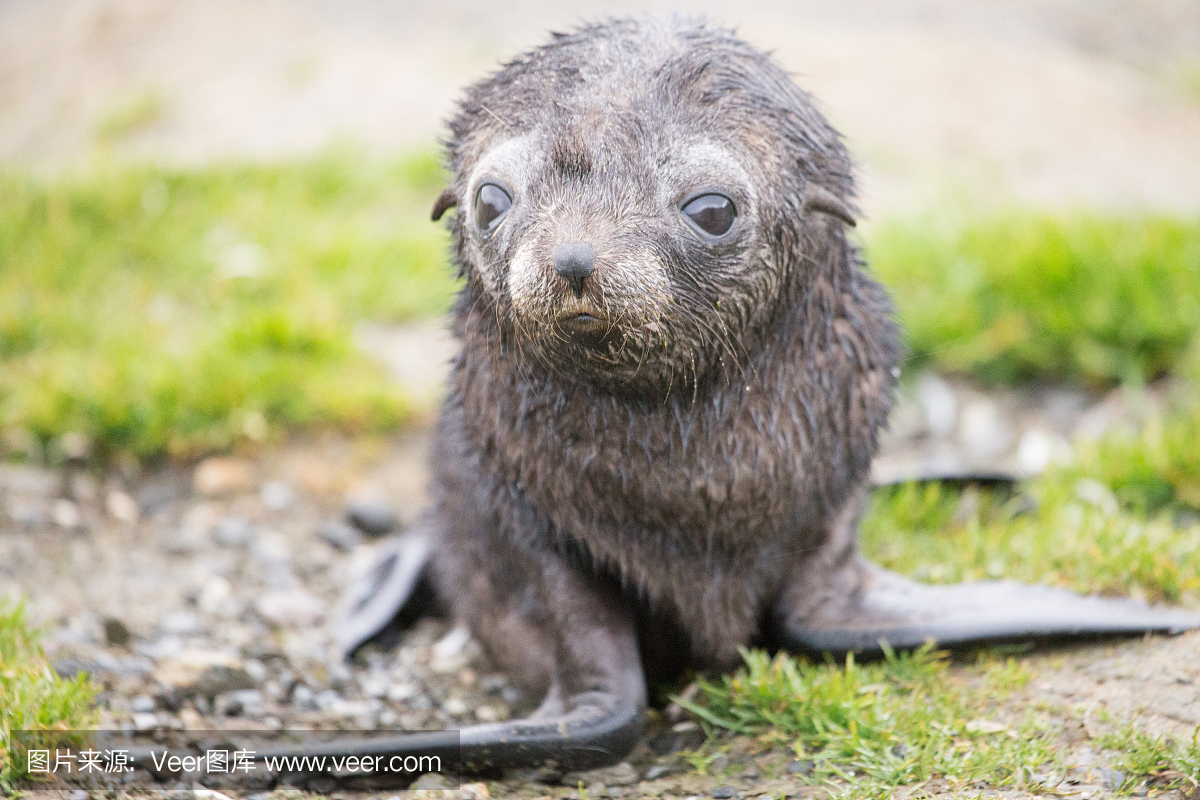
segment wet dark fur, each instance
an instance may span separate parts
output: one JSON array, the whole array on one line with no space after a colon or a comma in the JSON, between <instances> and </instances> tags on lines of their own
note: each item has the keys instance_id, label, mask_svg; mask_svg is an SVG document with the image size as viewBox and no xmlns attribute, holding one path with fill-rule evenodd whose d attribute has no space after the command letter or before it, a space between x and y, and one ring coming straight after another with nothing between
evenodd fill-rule
<instances>
[{"instance_id":1,"label":"wet dark fur","mask_svg":"<svg viewBox=\"0 0 1200 800\"><path fill-rule=\"evenodd\" d=\"M769 639L773 623L838 591L819 580L851 562L859 497L891 402L899 350L888 298L866 272L840 218L805 205L815 195L849 213L853 198L852 166L839 136L773 60L723 30L688 21L621 20L557 37L470 88L450 126L449 165L456 179L440 205L460 207L451 227L465 284L454 307L454 330L463 342L436 432L433 465L437 545L435 582L499 665L530 690L565 694L587 688L587 659L605 657L603 642L589 645L576 620L635 620L644 668L653 675L686 665L727 668L737 660L737 647ZM641 316L638 293L609 284L593 301L620 309L604 341L579 341L550 323L521 319L502 283L507 265L535 217L541 225L571 226L567 238L600 240L597 272L632 248L653 252L669 280L670 298L658 311ZM711 247L686 230L676 206L659 203L655 188L674 151L700 136L718 140L734 152L756 191L747 225L730 244ZM486 242L472 232L467 182L474 165L495 143L530 131L543 159L498 234ZM584 673L563 679L555 669ZM546 282L561 281L547 265Z\"/></svg>"}]
</instances>

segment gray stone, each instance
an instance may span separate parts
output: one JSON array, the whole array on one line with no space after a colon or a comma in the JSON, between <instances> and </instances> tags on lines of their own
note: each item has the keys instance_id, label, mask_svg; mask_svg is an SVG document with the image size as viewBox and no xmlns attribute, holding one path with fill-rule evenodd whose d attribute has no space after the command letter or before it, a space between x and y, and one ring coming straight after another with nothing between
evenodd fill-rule
<instances>
[{"instance_id":1,"label":"gray stone","mask_svg":"<svg viewBox=\"0 0 1200 800\"><path fill-rule=\"evenodd\" d=\"M411 790L425 790L429 791L438 790L450 790L453 788L445 776L435 773L427 773L422 775L408 787Z\"/></svg>"},{"instance_id":2,"label":"gray stone","mask_svg":"<svg viewBox=\"0 0 1200 800\"><path fill-rule=\"evenodd\" d=\"M132 711L142 713L153 712L156 706L155 700L147 695L139 695L132 698L130 702L130 707Z\"/></svg>"},{"instance_id":3,"label":"gray stone","mask_svg":"<svg viewBox=\"0 0 1200 800\"><path fill-rule=\"evenodd\" d=\"M281 481L269 481L262 488L260 494L263 503L273 510L278 511L286 510L293 505L296 499L295 490L288 484Z\"/></svg>"},{"instance_id":4,"label":"gray stone","mask_svg":"<svg viewBox=\"0 0 1200 800\"><path fill-rule=\"evenodd\" d=\"M243 668L220 665L214 665L204 669L199 676L187 689L192 694L212 699L218 695L230 692L254 689L255 683L251 675Z\"/></svg>"},{"instance_id":5,"label":"gray stone","mask_svg":"<svg viewBox=\"0 0 1200 800\"><path fill-rule=\"evenodd\" d=\"M255 531L252 525L247 519L240 517L226 517L217 524L212 532L216 542L221 545L235 547L243 547L249 545L254 539Z\"/></svg>"},{"instance_id":6,"label":"gray stone","mask_svg":"<svg viewBox=\"0 0 1200 800\"><path fill-rule=\"evenodd\" d=\"M105 643L110 646L124 648L128 648L132 640L132 635L127 626L120 620L114 617L106 617L103 622L104 635Z\"/></svg>"},{"instance_id":7,"label":"gray stone","mask_svg":"<svg viewBox=\"0 0 1200 800\"><path fill-rule=\"evenodd\" d=\"M292 702L299 711L313 712L319 710L319 705L311 689L306 684L297 684L292 691Z\"/></svg>"},{"instance_id":8,"label":"gray stone","mask_svg":"<svg viewBox=\"0 0 1200 800\"><path fill-rule=\"evenodd\" d=\"M588 785L600 783L606 786L626 786L634 784L640 781L640 776L636 769L628 762L621 762L615 765L579 773L577 781L573 779L570 783L575 785L578 781Z\"/></svg>"},{"instance_id":9,"label":"gray stone","mask_svg":"<svg viewBox=\"0 0 1200 800\"><path fill-rule=\"evenodd\" d=\"M346 512L347 520L368 537L377 538L385 535L396 529L399 525L398 517L389 505L384 501L373 499L361 499L350 502L347 506Z\"/></svg>"},{"instance_id":10,"label":"gray stone","mask_svg":"<svg viewBox=\"0 0 1200 800\"><path fill-rule=\"evenodd\" d=\"M259 597L255 604L255 608L264 619L278 627L309 627L318 623L324 618L326 610L324 602L302 589L286 590L269 591Z\"/></svg>"},{"instance_id":11,"label":"gray stone","mask_svg":"<svg viewBox=\"0 0 1200 800\"><path fill-rule=\"evenodd\" d=\"M243 689L222 694L214 699L214 706L218 712L225 716L243 716L254 717L262 715L264 708L264 695L256 689Z\"/></svg>"},{"instance_id":12,"label":"gray stone","mask_svg":"<svg viewBox=\"0 0 1200 800\"><path fill-rule=\"evenodd\" d=\"M673 774L679 770L675 764L655 764L648 769L645 776L645 780L651 781Z\"/></svg>"}]
</instances>

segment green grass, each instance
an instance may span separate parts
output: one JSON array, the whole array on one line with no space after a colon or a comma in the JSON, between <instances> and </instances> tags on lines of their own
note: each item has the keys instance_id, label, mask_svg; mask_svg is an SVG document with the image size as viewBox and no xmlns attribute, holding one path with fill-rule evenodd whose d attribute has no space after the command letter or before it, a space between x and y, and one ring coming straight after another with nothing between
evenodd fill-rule
<instances>
[{"instance_id":1,"label":"green grass","mask_svg":"<svg viewBox=\"0 0 1200 800\"><path fill-rule=\"evenodd\" d=\"M1039 378L1080 381L1105 386L1121 381L1140 383L1173 370L1200 329L1200 220L1148 215L1049 214L1026 209L963 220L956 216L886 222L876 228L866 248L874 271L892 290L908 335L912 364L965 373L988 382L1009 384Z\"/></svg>"},{"instance_id":2,"label":"green grass","mask_svg":"<svg viewBox=\"0 0 1200 800\"><path fill-rule=\"evenodd\" d=\"M970 488L964 491L945 484L910 484L877 491L861 527L864 551L883 566L932 582L953 582L1003 577L1062 585L1087 593L1133 594L1156 600L1195 602L1200 596L1200 425L1200 383L1181 383L1177 406L1164 415L1150 417L1140 430L1113 434L1095 443L1076 443L1073 462L1020 485L1014 493Z\"/></svg>"},{"instance_id":3,"label":"green grass","mask_svg":"<svg viewBox=\"0 0 1200 800\"><path fill-rule=\"evenodd\" d=\"M1183 789L1186 797L1200 791L1200 728L1196 729L1190 739L1180 741L1164 735L1151 736L1139 730L1132 724L1126 724L1115 731L1098 737L1097 744L1114 755L1114 766L1126 776L1119 788L1124 794L1134 793L1146 783L1159 787Z\"/></svg>"},{"instance_id":4,"label":"green grass","mask_svg":"<svg viewBox=\"0 0 1200 800\"><path fill-rule=\"evenodd\" d=\"M782 654L773 658L761 651L746 651L744 668L716 683L701 681L702 701L685 705L713 728L758 736L763 742L791 747L799 758L814 761L812 782L825 782L856 797L888 797L893 788L938 778L958 788L982 782L990 786L1034 788L1061 767L1054 742L1060 730L1054 719L1028 709L1015 716L998 713L998 702L1027 681L1030 674L1017 662L982 659L968 681L950 674L945 656L927 647L909 654L889 654L885 661L862 665L849 656L844 664L820 664Z\"/></svg>"},{"instance_id":5,"label":"green grass","mask_svg":"<svg viewBox=\"0 0 1200 800\"><path fill-rule=\"evenodd\" d=\"M428 210L445 181L434 155L420 155L383 163L348 150L275 165L217 165L194 169L108 164L53 178L0 170L0 426L9 441L50 440L68 432L83 433L104 453L195 455L273 430L330 425L357 430L395 426L409 410L376 366L351 344L352 326L359 320L399 321L440 312L453 291L444 230L428 221ZM967 373L988 381L1073 380L1106 387L1120 381L1139 383L1177 368L1200 337L1200 221L1141 215L1118 217L1014 211L991 216L897 220L875 227L867 247L874 269L892 288L912 346L911 364ZM151 91L114 116L109 126L117 137L162 113Z\"/></svg>"},{"instance_id":6,"label":"green grass","mask_svg":"<svg viewBox=\"0 0 1200 800\"><path fill-rule=\"evenodd\" d=\"M93 706L97 688L85 674L65 681L55 673L46 661L35 634L28 626L22 605L13 606L0 601L0 794L13 791L15 781L28 777L26 760L19 743L14 741L14 732L37 730L76 731L87 728L94 723Z\"/></svg>"},{"instance_id":7,"label":"green grass","mask_svg":"<svg viewBox=\"0 0 1200 800\"><path fill-rule=\"evenodd\" d=\"M270 428L333 425L356 431L393 425L405 418L406 406L378 367L357 351L351 340L352 324L361 319L398 321L443 310L453 289L443 230L428 221L428 211L443 182L435 157L421 156L383 164L343 152L316 159L272 166L215 166L194 171L143 166L102 166L85 173L41 181L25 174L0 173L0 429L25 432L45 441L69 431L84 433L104 452L189 455L224 448L242 437L261 438L265 421Z\"/></svg>"}]
</instances>

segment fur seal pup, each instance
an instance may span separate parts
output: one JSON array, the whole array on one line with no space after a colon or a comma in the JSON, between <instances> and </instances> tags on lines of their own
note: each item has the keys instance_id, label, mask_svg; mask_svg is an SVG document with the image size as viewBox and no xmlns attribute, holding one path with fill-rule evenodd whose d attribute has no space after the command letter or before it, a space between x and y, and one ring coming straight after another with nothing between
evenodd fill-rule
<instances>
[{"instance_id":1,"label":"fur seal pup","mask_svg":"<svg viewBox=\"0 0 1200 800\"><path fill-rule=\"evenodd\" d=\"M637 739L650 679L689 667L729 670L743 645L838 651L917 646L930 637L947 646L998 639L1181 630L1198 622L1180 612L1005 582L927 588L867 563L856 550L856 531L878 435L891 405L901 350L889 300L845 234L856 217L851 162L842 141L814 104L769 57L724 30L688 19L621 19L558 35L468 89L451 123L447 152L453 181L435 204L433 219L458 207L449 224L464 285L453 308L454 330L462 342L433 440L433 508L419 528L392 542L337 635L347 653L381 630L427 579L502 670L545 701L529 719L463 729L461 750L467 767L532 765L551 758L564 768L593 767L621 759Z\"/></svg>"}]
</instances>

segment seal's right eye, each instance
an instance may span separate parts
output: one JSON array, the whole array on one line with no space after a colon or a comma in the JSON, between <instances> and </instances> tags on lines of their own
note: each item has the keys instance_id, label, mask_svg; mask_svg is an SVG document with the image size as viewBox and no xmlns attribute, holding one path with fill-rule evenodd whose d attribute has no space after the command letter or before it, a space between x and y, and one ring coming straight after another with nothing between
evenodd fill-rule
<instances>
[{"instance_id":1,"label":"seal's right eye","mask_svg":"<svg viewBox=\"0 0 1200 800\"><path fill-rule=\"evenodd\" d=\"M512 204L511 198L507 192L495 184L487 183L481 186L477 193L475 203L475 219L479 228L486 232L490 232L498 226L504 215L508 211Z\"/></svg>"},{"instance_id":2,"label":"seal's right eye","mask_svg":"<svg viewBox=\"0 0 1200 800\"><path fill-rule=\"evenodd\" d=\"M702 195L691 200L683 206L682 212L695 227L712 237L721 237L730 230L737 216L737 211L732 201L723 195L714 193Z\"/></svg>"}]
</instances>

